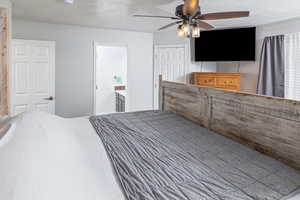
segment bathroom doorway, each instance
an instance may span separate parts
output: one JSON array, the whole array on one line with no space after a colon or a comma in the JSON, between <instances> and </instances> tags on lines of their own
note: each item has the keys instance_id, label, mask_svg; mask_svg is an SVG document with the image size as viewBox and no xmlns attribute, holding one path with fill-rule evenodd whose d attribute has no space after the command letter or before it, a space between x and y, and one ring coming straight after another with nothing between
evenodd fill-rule
<instances>
[{"instance_id":1,"label":"bathroom doorway","mask_svg":"<svg viewBox=\"0 0 300 200\"><path fill-rule=\"evenodd\" d=\"M126 112L127 86L127 46L105 46L95 43L95 69L94 71L95 75L94 110L95 114L106 114L118 112Z\"/></svg>"}]
</instances>

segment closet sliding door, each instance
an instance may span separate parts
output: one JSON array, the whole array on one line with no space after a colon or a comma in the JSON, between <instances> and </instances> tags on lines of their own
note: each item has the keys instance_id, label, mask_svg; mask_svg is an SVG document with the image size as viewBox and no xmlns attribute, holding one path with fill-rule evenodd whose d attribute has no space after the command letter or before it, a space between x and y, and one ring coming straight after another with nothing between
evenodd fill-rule
<instances>
[{"instance_id":1,"label":"closet sliding door","mask_svg":"<svg viewBox=\"0 0 300 200\"><path fill-rule=\"evenodd\" d=\"M189 68L188 61L188 49L187 45L165 45L163 46L155 46L154 59L154 109L158 109L159 87L159 75L162 75L163 79L164 80L184 83L188 83L188 75L189 71L188 66Z\"/></svg>"}]
</instances>

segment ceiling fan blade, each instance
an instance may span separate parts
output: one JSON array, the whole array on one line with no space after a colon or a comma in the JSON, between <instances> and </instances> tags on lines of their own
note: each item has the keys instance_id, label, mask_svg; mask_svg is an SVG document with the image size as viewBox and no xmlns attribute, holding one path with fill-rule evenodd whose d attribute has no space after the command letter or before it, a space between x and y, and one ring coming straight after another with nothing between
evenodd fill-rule
<instances>
[{"instance_id":1,"label":"ceiling fan blade","mask_svg":"<svg viewBox=\"0 0 300 200\"><path fill-rule=\"evenodd\" d=\"M158 31L160 31L168 28L175 25L182 23L184 21L176 21L178 22L174 22L164 26L158 29Z\"/></svg>"},{"instance_id":2,"label":"ceiling fan blade","mask_svg":"<svg viewBox=\"0 0 300 200\"><path fill-rule=\"evenodd\" d=\"M196 25L203 29L207 30L212 29L216 28L215 27L203 21L197 21L196 23L198 24Z\"/></svg>"},{"instance_id":3,"label":"ceiling fan blade","mask_svg":"<svg viewBox=\"0 0 300 200\"><path fill-rule=\"evenodd\" d=\"M152 18L159 18L172 19L176 20L181 19L177 17L163 16L159 16L145 15L134 15L132 16L137 17Z\"/></svg>"},{"instance_id":4,"label":"ceiling fan blade","mask_svg":"<svg viewBox=\"0 0 300 200\"><path fill-rule=\"evenodd\" d=\"M183 14L186 16L190 16L194 14L197 9L198 11L199 7L199 0L184 0L185 2L184 1Z\"/></svg>"},{"instance_id":5,"label":"ceiling fan blade","mask_svg":"<svg viewBox=\"0 0 300 200\"><path fill-rule=\"evenodd\" d=\"M206 20L212 20L225 19L236 18L247 17L251 14L250 13L249 11L240 11L236 12L228 12L212 13L204 14L197 17L197 19Z\"/></svg>"},{"instance_id":6,"label":"ceiling fan blade","mask_svg":"<svg viewBox=\"0 0 300 200\"><path fill-rule=\"evenodd\" d=\"M198 7L198 8L194 10L194 11L190 16L190 20L194 19L198 16L201 15L200 7Z\"/></svg>"}]
</instances>

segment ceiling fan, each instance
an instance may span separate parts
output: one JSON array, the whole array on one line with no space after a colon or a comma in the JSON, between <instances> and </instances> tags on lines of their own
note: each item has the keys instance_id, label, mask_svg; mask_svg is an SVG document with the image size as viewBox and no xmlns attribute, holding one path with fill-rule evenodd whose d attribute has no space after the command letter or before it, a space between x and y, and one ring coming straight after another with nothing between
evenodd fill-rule
<instances>
[{"instance_id":1,"label":"ceiling fan","mask_svg":"<svg viewBox=\"0 0 300 200\"><path fill-rule=\"evenodd\" d=\"M175 15L174 17L170 16L162 16L140 15L134 15L134 17L158 18L164 18L173 20L177 20L169 24L158 29L160 31L168 28L175 25L179 25L177 31L179 37L191 37L196 38L200 37L200 30L207 30L216 28L203 20L214 20L225 19L236 18L247 17L250 15L250 11L227 12L214 13L202 14L199 4L199 0L184 0L184 4L180 5L176 7Z\"/></svg>"}]
</instances>

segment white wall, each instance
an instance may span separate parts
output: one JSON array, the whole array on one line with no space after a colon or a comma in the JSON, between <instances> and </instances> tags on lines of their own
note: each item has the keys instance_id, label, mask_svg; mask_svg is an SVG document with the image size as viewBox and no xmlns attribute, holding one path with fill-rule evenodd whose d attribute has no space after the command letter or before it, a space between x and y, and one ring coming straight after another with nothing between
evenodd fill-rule
<instances>
[{"instance_id":1,"label":"white wall","mask_svg":"<svg viewBox=\"0 0 300 200\"><path fill-rule=\"evenodd\" d=\"M214 62L196 62L192 61L193 45L192 46L189 38L181 38L177 37L176 29L172 31L170 31L158 32L154 33L154 45L169 45L184 44L188 46L189 50L189 54L190 68L191 72L216 72L216 63Z\"/></svg>"},{"instance_id":2,"label":"white wall","mask_svg":"<svg viewBox=\"0 0 300 200\"><path fill-rule=\"evenodd\" d=\"M96 109L96 114L103 114L114 113L116 110L116 98L115 91L114 87L118 85L122 85L126 86L127 76L127 47L119 47L97 46L96 51L97 51L96 72L96 83L98 87L96 91L96 103L95 101ZM115 81L114 76L122 77L122 83L120 84Z\"/></svg>"},{"instance_id":3,"label":"white wall","mask_svg":"<svg viewBox=\"0 0 300 200\"><path fill-rule=\"evenodd\" d=\"M94 40L102 44L107 44L128 45L128 91L129 95L128 102L129 111L134 111L138 110L151 109L153 104L153 35L149 33L145 33L124 31L99 29L65 25L50 24L13 19L13 38L21 39L44 40L56 41L56 114L65 117L71 117L89 115L93 113L93 65L94 61L93 56L93 42Z\"/></svg>"},{"instance_id":4,"label":"white wall","mask_svg":"<svg viewBox=\"0 0 300 200\"><path fill-rule=\"evenodd\" d=\"M9 0L0 0L0 7L3 8L11 8L11 1Z\"/></svg>"},{"instance_id":5,"label":"white wall","mask_svg":"<svg viewBox=\"0 0 300 200\"><path fill-rule=\"evenodd\" d=\"M265 37L275 35L286 34L291 33L300 32L300 18L294 19L270 24L257 27L256 55L256 62L236 62L218 63L217 68L217 72L237 72L239 64L240 66L240 70L243 74L242 85L242 91L252 93L256 93L257 82L259 70L259 63L261 51L262 44Z\"/></svg>"}]
</instances>

